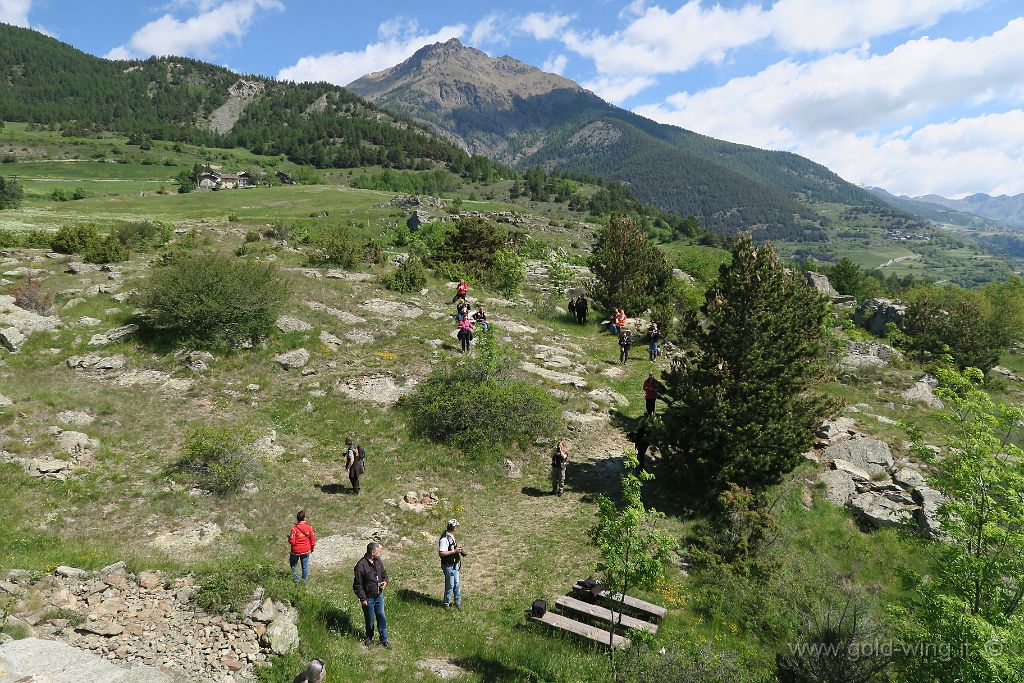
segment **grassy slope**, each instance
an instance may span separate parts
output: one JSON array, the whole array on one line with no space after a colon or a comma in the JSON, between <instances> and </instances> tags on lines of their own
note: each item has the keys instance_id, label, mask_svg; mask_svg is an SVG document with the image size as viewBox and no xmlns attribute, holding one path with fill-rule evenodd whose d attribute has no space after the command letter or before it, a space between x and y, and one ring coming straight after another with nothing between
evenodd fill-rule
<instances>
[{"instance_id":1,"label":"grassy slope","mask_svg":"<svg viewBox=\"0 0 1024 683\"><path fill-rule=\"evenodd\" d=\"M186 395L169 395L141 387L121 388L71 372L62 363L70 355L89 351L88 336L128 320L129 308L101 295L60 313L68 325L54 334L37 334L0 369L0 392L15 400L15 408L0 415L6 437L4 448L22 455L50 452L46 428L60 409L86 409L98 417L85 431L103 442L98 461L86 474L67 483L38 483L10 465L1 469L11 488L0 523L0 566L45 570L59 563L96 567L125 557L133 566L203 574L219 567L237 578L236 599L245 595L249 578L302 606L303 655L328 658L334 681L366 679L369 666L375 681L408 681L419 656L452 658L473 672L472 681L602 680L605 659L597 652L524 624L522 612L538 595L554 599L574 580L593 572L597 560L584 533L594 517L593 493L612 491L616 480L598 466L626 444L613 428L570 433L576 464L565 499L529 495L546 487L546 449L511 454L525 463L523 479L505 479L498 463L480 462L410 438L402 412L348 399L331 387L347 378L381 372L416 378L453 354L449 319L428 314L447 311L448 289L435 279L426 294L403 298L386 292L376 283L310 279L294 271L291 313L315 325L312 332L275 336L268 348L217 359ZM387 195L324 186L138 197L134 190L60 204L34 196L23 209L3 213L4 222L52 226L79 220L108 221L115 217L151 217L198 228L213 247L233 251L248 228L281 219L302 219L322 209L356 222L365 236L385 230L402 215L376 207ZM926 569L925 545L896 532L863 535L845 513L819 500L806 511L794 496L785 507L786 534L778 549L800 567L802 580L822 582L849 571L879 605L899 595L901 568ZM313 562L315 580L307 593L291 594L283 540L297 507L306 507L319 535L344 534L375 521L391 530L386 559L395 581L387 610L397 649L388 655L362 650L356 639L362 616L351 595L348 569L325 573ZM217 421L249 424L261 432L276 429L285 454L267 465L257 492L223 500L195 496L170 485L164 474L190 424ZM591 388L608 386L629 398L621 414L635 417L643 410L639 386L651 364L644 360L630 362L623 377L611 378L599 372L614 366L615 340L594 330L539 316L522 307L492 306L492 314L536 327L538 333L502 335L528 360L533 344L578 345ZM691 587L676 573L671 579L682 599L662 630L662 643L706 641L740 649L753 661L770 664L776 644L745 628L738 615L725 611L706 620L687 599ZM416 320L369 320L378 341L331 353L315 339L322 328L340 336L350 327L303 304L310 299L369 317L357 304L372 297L413 301L429 313ZM463 539L472 553L465 567L467 612L442 615L434 605L441 583L433 544L444 520L453 515L463 520ZM936 439L936 423L920 411L886 407L895 392L911 383L918 371L908 366L897 375L853 385L828 385L849 403L869 403L872 414L915 419ZM195 555L162 553L150 545L153 535L204 522L217 522L225 531L222 542ZM370 457L363 495L357 498L326 491L321 486L343 480L339 446L347 433L360 437ZM127 354L130 367L149 367L191 377L174 359L127 342L102 350ZM38 251L21 262L50 270L45 287L53 292L103 281L104 274L72 277ZM443 502L427 516L396 510L382 500L436 487ZM270 359L275 352L300 346L310 349L316 374L306 378L281 370ZM272 256L284 267L300 266L301 256L262 240L251 253ZM861 425L899 445L902 435L893 428L860 416ZM48 171L73 185L83 182L75 164L61 164ZM286 682L297 669L297 656L274 667L271 679ZM681 536L690 523L669 503L668 527ZM139 253L125 269L128 288L150 256ZM79 328L73 323L85 314L105 321L97 330ZM577 393L565 408L584 411L591 399ZM423 341L428 339L448 340L435 355ZM110 166L140 175L151 167ZM262 386L255 395L244 390L251 382Z\"/></svg>"}]
</instances>

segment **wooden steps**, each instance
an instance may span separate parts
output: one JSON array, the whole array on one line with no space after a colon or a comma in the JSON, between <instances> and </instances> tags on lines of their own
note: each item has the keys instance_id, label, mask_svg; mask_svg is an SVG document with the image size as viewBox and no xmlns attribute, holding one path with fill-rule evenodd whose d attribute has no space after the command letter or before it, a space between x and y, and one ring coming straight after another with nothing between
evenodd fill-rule
<instances>
[{"instance_id":1,"label":"wooden steps","mask_svg":"<svg viewBox=\"0 0 1024 683\"><path fill-rule=\"evenodd\" d=\"M658 605L636 598L627 595L623 604L628 607L648 617L660 620L667 614L667 609ZM622 596L618 594L611 594L608 590L604 590L597 596L606 603L612 602L618 605ZM573 590L580 594L591 595L590 591L583 586L582 582L578 582L574 585Z\"/></svg>"},{"instance_id":2,"label":"wooden steps","mask_svg":"<svg viewBox=\"0 0 1024 683\"><path fill-rule=\"evenodd\" d=\"M568 618L559 614L548 611L541 617L529 616L532 621L540 622L561 630L583 637L607 647L609 642L609 632L603 629ZM612 638L613 647L624 649L631 647L631 642L628 638L615 634Z\"/></svg>"},{"instance_id":3,"label":"wooden steps","mask_svg":"<svg viewBox=\"0 0 1024 683\"><path fill-rule=\"evenodd\" d=\"M612 610L602 606L586 602L570 596L562 596L557 599L556 606L563 610L579 613L610 624L615 624L625 628L644 630L656 635L658 629L657 625L625 614L621 615L621 623L616 617Z\"/></svg>"}]
</instances>

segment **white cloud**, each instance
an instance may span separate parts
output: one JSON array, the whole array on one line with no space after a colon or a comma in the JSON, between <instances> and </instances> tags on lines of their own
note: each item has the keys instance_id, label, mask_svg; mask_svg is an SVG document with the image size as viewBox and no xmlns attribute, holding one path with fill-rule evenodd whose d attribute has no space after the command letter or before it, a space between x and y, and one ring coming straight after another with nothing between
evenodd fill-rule
<instances>
[{"instance_id":1,"label":"white cloud","mask_svg":"<svg viewBox=\"0 0 1024 683\"><path fill-rule=\"evenodd\" d=\"M1010 124L1021 120L1019 114L978 117L917 128L923 120L948 108L980 105L996 101L1013 106L1024 100L1024 17L987 36L959 41L926 37L904 43L885 54L871 55L858 48L802 64L786 59L753 75L734 78L721 86L694 93L677 93L658 103L635 108L636 113L721 138L767 148L786 149L814 158L853 180L911 194L939 190L961 194L973 191L969 184L978 182L986 192L1019 183L1024 129L1013 131ZM987 122L1004 136L1005 146L997 150L979 136ZM994 159L992 167L984 167L988 157ZM895 132L879 133L895 127Z\"/></svg>"},{"instance_id":2,"label":"white cloud","mask_svg":"<svg viewBox=\"0 0 1024 683\"><path fill-rule=\"evenodd\" d=\"M131 57L145 57L153 55L190 55L209 56L222 44L232 39L237 40L247 33L260 10L284 9L280 0L230 0L222 2L211 0L197 0L193 3L176 3L174 7L193 5L200 13L183 21L168 13L146 24L135 32L126 44L114 48L105 55L108 59L123 59Z\"/></svg>"},{"instance_id":3,"label":"white cloud","mask_svg":"<svg viewBox=\"0 0 1024 683\"><path fill-rule=\"evenodd\" d=\"M416 22L403 20L397 22L393 20L379 26L379 42L368 44L363 50L303 57L294 65L281 69L277 77L282 80L305 81L325 81L340 85L346 85L364 75L396 65L409 57L422 46L455 38L460 38L467 32L467 26L463 24L443 27L434 33L427 34L421 33Z\"/></svg>"},{"instance_id":4,"label":"white cloud","mask_svg":"<svg viewBox=\"0 0 1024 683\"><path fill-rule=\"evenodd\" d=\"M496 44L505 45L509 43L508 33L504 30L502 16L496 12L492 12L475 23L468 39L470 44L477 47L490 44Z\"/></svg>"},{"instance_id":5,"label":"white cloud","mask_svg":"<svg viewBox=\"0 0 1024 683\"><path fill-rule=\"evenodd\" d=\"M568 62L567 56L563 54L558 54L549 58L543 63L542 68L543 71L563 75Z\"/></svg>"},{"instance_id":6,"label":"white cloud","mask_svg":"<svg viewBox=\"0 0 1024 683\"><path fill-rule=\"evenodd\" d=\"M656 80L652 77L646 76L613 77L600 76L580 84L585 88L589 89L602 98L614 104L618 104L655 84Z\"/></svg>"},{"instance_id":7,"label":"white cloud","mask_svg":"<svg viewBox=\"0 0 1024 683\"><path fill-rule=\"evenodd\" d=\"M32 0L0 0L0 22L7 23L15 26L26 27L30 27L28 16L32 4Z\"/></svg>"},{"instance_id":8,"label":"white cloud","mask_svg":"<svg viewBox=\"0 0 1024 683\"><path fill-rule=\"evenodd\" d=\"M538 40L546 40L555 38L572 19L570 16L558 13L547 14L538 12L528 14L521 18L520 23L521 29Z\"/></svg>"}]
</instances>

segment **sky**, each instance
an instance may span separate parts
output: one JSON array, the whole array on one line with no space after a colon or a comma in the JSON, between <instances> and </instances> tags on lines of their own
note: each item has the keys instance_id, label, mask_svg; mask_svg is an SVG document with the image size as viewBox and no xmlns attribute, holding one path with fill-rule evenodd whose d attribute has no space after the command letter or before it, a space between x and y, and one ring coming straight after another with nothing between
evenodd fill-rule
<instances>
[{"instance_id":1,"label":"sky","mask_svg":"<svg viewBox=\"0 0 1024 683\"><path fill-rule=\"evenodd\" d=\"M521 0L514 3L458 0L366 2L335 0L0 0L0 21L35 28L94 55L118 60L168 54L197 57L241 72L294 80L327 80L343 86L361 75L402 62L421 46L455 37L494 56L505 54L575 80L612 103L658 121L730 141L795 152L828 166L849 181L912 196L934 193L957 198L973 193L1016 194L1024 192L1024 1L1011 0Z\"/></svg>"}]
</instances>

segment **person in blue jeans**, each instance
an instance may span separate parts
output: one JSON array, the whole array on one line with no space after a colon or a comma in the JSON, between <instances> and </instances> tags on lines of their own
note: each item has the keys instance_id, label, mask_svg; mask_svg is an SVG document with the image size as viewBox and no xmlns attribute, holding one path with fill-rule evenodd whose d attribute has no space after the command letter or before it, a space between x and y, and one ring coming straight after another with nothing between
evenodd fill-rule
<instances>
[{"instance_id":1,"label":"person in blue jeans","mask_svg":"<svg viewBox=\"0 0 1024 683\"><path fill-rule=\"evenodd\" d=\"M651 323L648 333L649 351L650 360L654 362L660 354L659 342L661 337L660 331L656 323Z\"/></svg>"},{"instance_id":2,"label":"person in blue jeans","mask_svg":"<svg viewBox=\"0 0 1024 683\"><path fill-rule=\"evenodd\" d=\"M368 646L372 645L375 623L380 636L380 642L383 647L390 648L387 631L387 626L384 608L384 591L389 582L388 574L380 557L382 547L380 543L372 542L367 545L367 553L355 564L353 589L363 609L366 632L364 644Z\"/></svg>"},{"instance_id":3,"label":"person in blue jeans","mask_svg":"<svg viewBox=\"0 0 1024 683\"><path fill-rule=\"evenodd\" d=\"M450 519L447 524L446 532L439 538L439 555L444 576L444 598L443 602L445 609L450 608L454 596L455 609L462 610L461 584L460 576L461 558L467 554L454 537L454 531L460 525L456 519Z\"/></svg>"}]
</instances>

